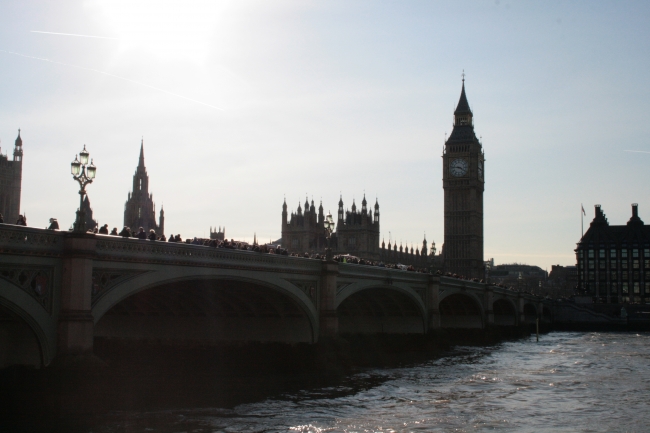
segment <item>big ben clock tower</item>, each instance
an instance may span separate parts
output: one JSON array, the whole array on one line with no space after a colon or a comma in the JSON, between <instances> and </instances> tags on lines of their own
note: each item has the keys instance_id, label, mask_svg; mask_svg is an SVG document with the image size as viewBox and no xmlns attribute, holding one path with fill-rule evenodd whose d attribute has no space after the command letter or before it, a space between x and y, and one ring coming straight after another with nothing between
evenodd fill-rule
<instances>
[{"instance_id":1,"label":"big ben clock tower","mask_svg":"<svg viewBox=\"0 0 650 433\"><path fill-rule=\"evenodd\" d=\"M474 133L473 116L466 97L463 76L463 84L459 102L454 113L454 123L452 132L445 144L443 157L444 219L444 270L471 278L484 278L483 243L483 202L484 180L484 155L481 144Z\"/></svg>"}]
</instances>

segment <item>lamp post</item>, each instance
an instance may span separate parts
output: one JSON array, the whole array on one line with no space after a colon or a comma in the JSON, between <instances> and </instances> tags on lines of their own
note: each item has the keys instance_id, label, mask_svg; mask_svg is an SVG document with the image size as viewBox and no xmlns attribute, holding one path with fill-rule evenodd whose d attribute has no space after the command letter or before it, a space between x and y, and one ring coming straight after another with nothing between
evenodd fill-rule
<instances>
[{"instance_id":1,"label":"lamp post","mask_svg":"<svg viewBox=\"0 0 650 433\"><path fill-rule=\"evenodd\" d=\"M324 225L327 242L326 255L326 261L332 261L331 238L332 234L334 230L335 226L331 213L328 214L324 222Z\"/></svg>"},{"instance_id":2,"label":"lamp post","mask_svg":"<svg viewBox=\"0 0 650 433\"><path fill-rule=\"evenodd\" d=\"M96 175L96 169L92 160L88 166L89 154L85 145L83 149L71 164L71 171L74 180L78 181L80 186L80 205L77 211L73 231L79 233L86 233L85 212L83 209L84 198L86 194L85 187L92 182Z\"/></svg>"}]
</instances>

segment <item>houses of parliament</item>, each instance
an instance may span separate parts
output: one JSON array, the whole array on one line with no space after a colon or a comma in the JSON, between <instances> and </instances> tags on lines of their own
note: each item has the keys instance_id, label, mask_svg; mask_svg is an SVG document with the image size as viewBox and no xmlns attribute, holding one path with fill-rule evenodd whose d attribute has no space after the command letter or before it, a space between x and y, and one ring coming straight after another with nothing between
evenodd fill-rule
<instances>
[{"instance_id":1,"label":"houses of parliament","mask_svg":"<svg viewBox=\"0 0 650 433\"><path fill-rule=\"evenodd\" d=\"M380 241L380 210L378 200L370 206L364 195L359 208L354 200L349 210L344 207L343 198L339 199L335 230L330 239L332 251L337 254L349 254L366 259L438 269L472 278L484 278L483 241L483 195L485 180L485 159L481 144L474 131L473 114L467 99L463 77L460 99L454 112L453 130L445 143L442 159L443 165L444 213L444 243L440 255L436 255L435 242L429 248L426 238L415 248ZM282 207L281 243L284 248L294 252L324 253L327 246L324 228L325 217L322 202L316 210L314 202L306 199L303 210L300 202L295 212L288 213L286 199ZM139 159L133 179L132 188L124 205L124 225L136 231L141 227L147 232L152 229L160 236L164 235L165 227L164 211L161 206L157 219L153 196L149 191L149 177L145 166L143 141L141 143ZM22 170L23 146L20 130L15 142L12 160L0 153L0 210L6 222L13 223L19 216ZM97 227L88 196L83 204L86 217L86 228L91 230ZM213 233L211 228L211 237L222 238L226 235L220 230Z\"/></svg>"},{"instance_id":2,"label":"houses of parliament","mask_svg":"<svg viewBox=\"0 0 650 433\"><path fill-rule=\"evenodd\" d=\"M369 210L365 194L359 210L354 201L350 210L344 210L343 199L339 199L336 229L331 238L331 248L335 254L349 254L372 260L378 260L424 267L437 267L444 271L479 279L484 277L483 244L483 195L485 179L485 159L481 144L474 132L473 115L468 102L463 78L461 93L454 115L453 130L445 143L443 156L444 222L444 243L440 258L436 254L435 244L429 249L425 238L416 251L389 243L387 248L383 240L379 245L380 234L379 225L380 218L379 205L376 200L373 208ZM323 207L321 202L317 213L313 202L305 201L303 210L300 204L295 212L288 213L285 199L282 212L282 246L292 251L324 252L327 245L324 233L324 220Z\"/></svg>"}]
</instances>

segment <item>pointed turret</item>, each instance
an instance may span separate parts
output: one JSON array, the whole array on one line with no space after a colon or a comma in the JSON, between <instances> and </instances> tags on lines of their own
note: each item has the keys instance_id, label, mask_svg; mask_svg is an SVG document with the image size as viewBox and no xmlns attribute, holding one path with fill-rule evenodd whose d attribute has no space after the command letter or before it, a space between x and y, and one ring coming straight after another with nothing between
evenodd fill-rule
<instances>
[{"instance_id":1,"label":"pointed turret","mask_svg":"<svg viewBox=\"0 0 650 433\"><path fill-rule=\"evenodd\" d=\"M287 225L288 223L288 218L287 207L286 198L285 196L284 201L282 207L282 223L283 227Z\"/></svg>"},{"instance_id":2,"label":"pointed turret","mask_svg":"<svg viewBox=\"0 0 650 433\"><path fill-rule=\"evenodd\" d=\"M374 206L375 213L374 214L374 222L379 223L379 215L380 217L379 208L378 200L376 197L376 202Z\"/></svg>"},{"instance_id":3,"label":"pointed turret","mask_svg":"<svg viewBox=\"0 0 650 433\"><path fill-rule=\"evenodd\" d=\"M365 192L363 197L362 204L362 213L365 214L367 213L367 203L365 195Z\"/></svg>"},{"instance_id":4,"label":"pointed turret","mask_svg":"<svg viewBox=\"0 0 650 433\"><path fill-rule=\"evenodd\" d=\"M463 78L462 82L462 86L461 93L458 104L454 112L454 115L465 114L473 115L469 105L466 95L464 84L465 79Z\"/></svg>"},{"instance_id":5,"label":"pointed turret","mask_svg":"<svg viewBox=\"0 0 650 433\"><path fill-rule=\"evenodd\" d=\"M23 143L22 144L22 139L20 133L20 131L22 130L18 129L18 135L15 141L15 146L17 147L21 147Z\"/></svg>"},{"instance_id":6,"label":"pointed turret","mask_svg":"<svg viewBox=\"0 0 650 433\"><path fill-rule=\"evenodd\" d=\"M18 129L18 135L15 141L15 146L13 156L14 156L13 160L19 162L17 161L22 161L23 151L22 146L23 144L22 139L20 133L20 129Z\"/></svg>"},{"instance_id":7,"label":"pointed turret","mask_svg":"<svg viewBox=\"0 0 650 433\"><path fill-rule=\"evenodd\" d=\"M353 213L356 212L356 206L354 198L353 200L352 211Z\"/></svg>"},{"instance_id":8,"label":"pointed turret","mask_svg":"<svg viewBox=\"0 0 650 433\"><path fill-rule=\"evenodd\" d=\"M143 137L141 140L141 146L139 158L138 168L145 168L144 158L143 143Z\"/></svg>"}]
</instances>

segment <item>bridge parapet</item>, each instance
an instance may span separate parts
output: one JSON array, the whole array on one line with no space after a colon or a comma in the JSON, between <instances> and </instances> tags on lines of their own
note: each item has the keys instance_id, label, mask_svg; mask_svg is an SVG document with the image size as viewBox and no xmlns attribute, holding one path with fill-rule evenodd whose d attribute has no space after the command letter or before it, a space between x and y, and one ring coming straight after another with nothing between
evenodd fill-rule
<instances>
[{"instance_id":1,"label":"bridge parapet","mask_svg":"<svg viewBox=\"0 0 650 433\"><path fill-rule=\"evenodd\" d=\"M219 248L214 248L201 245L170 243L129 238L119 238L102 235L96 235L97 240L96 253L96 258L102 260L175 264L179 265L188 264L195 266L208 266L217 263L221 266L228 266L229 263L239 268L244 267L255 267L269 269L276 269L280 266L290 272L297 269L301 272L309 271L319 273L321 268L321 260L316 260L243 250Z\"/></svg>"},{"instance_id":2,"label":"bridge parapet","mask_svg":"<svg viewBox=\"0 0 650 433\"><path fill-rule=\"evenodd\" d=\"M0 253L7 254L22 254L49 256L60 256L63 251L65 232L56 231L6 224L0 224Z\"/></svg>"}]
</instances>

